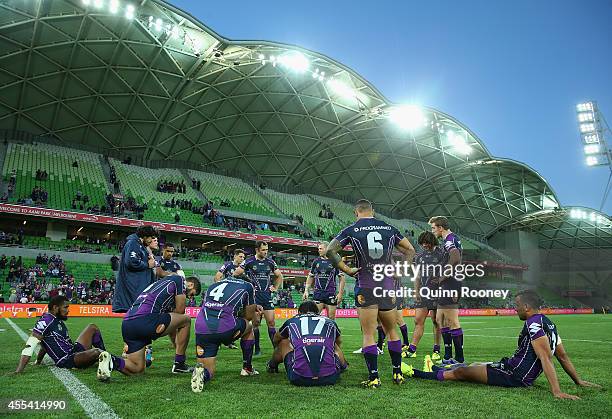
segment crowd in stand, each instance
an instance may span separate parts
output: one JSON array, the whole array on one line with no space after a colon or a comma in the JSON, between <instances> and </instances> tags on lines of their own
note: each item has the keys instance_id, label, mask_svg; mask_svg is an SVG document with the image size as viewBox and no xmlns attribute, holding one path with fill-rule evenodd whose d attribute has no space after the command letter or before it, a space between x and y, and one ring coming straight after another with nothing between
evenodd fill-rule
<instances>
[{"instance_id":1,"label":"crowd in stand","mask_svg":"<svg viewBox=\"0 0 612 419\"><path fill-rule=\"evenodd\" d=\"M183 181L179 182L167 181L160 181L157 186L157 190L160 192L169 193L181 193L186 194L186 186Z\"/></svg>"},{"instance_id":2,"label":"crowd in stand","mask_svg":"<svg viewBox=\"0 0 612 419\"><path fill-rule=\"evenodd\" d=\"M88 284L83 281L77 281L73 275L67 273L62 258L58 255L53 255L49 257L45 254L39 254L34 265L28 268L24 267L21 259L13 256L9 260L4 254L0 259L0 271L9 268L5 281L9 283L11 288L8 302L15 303L30 303L47 301L57 295L65 295L71 303L92 304L110 304L115 282L114 278L108 278L104 277L100 279L98 275Z\"/></svg>"},{"instance_id":3,"label":"crowd in stand","mask_svg":"<svg viewBox=\"0 0 612 419\"><path fill-rule=\"evenodd\" d=\"M46 181L48 178L48 174L46 170L37 169L36 173L35 174L35 179L38 181Z\"/></svg>"},{"instance_id":4,"label":"crowd in stand","mask_svg":"<svg viewBox=\"0 0 612 419\"><path fill-rule=\"evenodd\" d=\"M20 226L17 233L15 234L10 233L2 231L0 231L0 244L13 245L20 245L23 243L24 233L23 229Z\"/></svg>"},{"instance_id":5,"label":"crowd in stand","mask_svg":"<svg viewBox=\"0 0 612 419\"><path fill-rule=\"evenodd\" d=\"M323 206L319 213L319 217L321 218L332 219L334 218L334 214L331 210L328 204L323 204Z\"/></svg>"},{"instance_id":6,"label":"crowd in stand","mask_svg":"<svg viewBox=\"0 0 612 419\"><path fill-rule=\"evenodd\" d=\"M200 180L192 179L192 188L198 190L198 191L201 190L201 182Z\"/></svg>"}]
</instances>

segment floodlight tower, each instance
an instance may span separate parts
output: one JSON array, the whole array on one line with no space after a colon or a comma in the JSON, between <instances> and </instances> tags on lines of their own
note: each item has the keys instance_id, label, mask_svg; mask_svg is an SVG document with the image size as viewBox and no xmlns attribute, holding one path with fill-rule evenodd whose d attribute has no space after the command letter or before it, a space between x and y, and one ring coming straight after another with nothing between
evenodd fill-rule
<instances>
[{"instance_id":1,"label":"floodlight tower","mask_svg":"<svg viewBox=\"0 0 612 419\"><path fill-rule=\"evenodd\" d=\"M610 192L612 179L612 149L610 149L606 140L606 136L612 133L603 115L600 111L595 100L577 104L576 109L581 139L583 145L586 158L586 164L589 166L597 166L608 167L610 173L605 188L600 207L600 211L602 211Z\"/></svg>"}]
</instances>

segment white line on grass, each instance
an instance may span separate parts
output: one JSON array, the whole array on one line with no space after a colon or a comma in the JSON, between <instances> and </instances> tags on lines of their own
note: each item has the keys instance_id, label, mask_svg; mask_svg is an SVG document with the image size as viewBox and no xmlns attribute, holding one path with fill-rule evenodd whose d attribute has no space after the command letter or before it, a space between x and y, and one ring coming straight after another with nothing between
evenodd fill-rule
<instances>
[{"instance_id":1,"label":"white line on grass","mask_svg":"<svg viewBox=\"0 0 612 419\"><path fill-rule=\"evenodd\" d=\"M562 337L562 341L581 342L595 343L612 344L612 341L589 340L581 339L575 339ZM472 337L476 337L499 338L503 338L517 340L517 336L498 336L486 335L470 334L465 334L464 336Z\"/></svg>"},{"instance_id":2,"label":"white line on grass","mask_svg":"<svg viewBox=\"0 0 612 419\"><path fill-rule=\"evenodd\" d=\"M65 386L67 390L72 396L81 406L89 417L94 418L120 418L111 408L68 370L56 367L51 362L47 354L45 360L51 371L60 382ZM24 341L27 341L28 335L12 321L8 318L4 318Z\"/></svg>"}]
</instances>

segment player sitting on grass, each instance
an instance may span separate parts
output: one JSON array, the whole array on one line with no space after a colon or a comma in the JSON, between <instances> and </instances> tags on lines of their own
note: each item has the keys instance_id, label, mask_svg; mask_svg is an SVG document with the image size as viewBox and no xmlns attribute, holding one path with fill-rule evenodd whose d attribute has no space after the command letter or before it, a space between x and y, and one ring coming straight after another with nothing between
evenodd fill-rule
<instances>
[{"instance_id":1,"label":"player sitting on grass","mask_svg":"<svg viewBox=\"0 0 612 419\"><path fill-rule=\"evenodd\" d=\"M102 352L99 357L98 379L102 381L109 381L112 370L117 370L127 375L142 373L145 369L145 349L152 341L176 331L176 349L175 361L172 369L172 373L188 373L192 371L185 363L185 351L189 340L191 327L191 318L185 314L186 297L197 296L201 291L201 285L197 277L184 278L178 275L172 275L156 281L143 290L125 316L122 323L122 336L128 347L125 360L113 357L107 352Z\"/></svg>"},{"instance_id":2,"label":"player sitting on grass","mask_svg":"<svg viewBox=\"0 0 612 419\"><path fill-rule=\"evenodd\" d=\"M41 316L32 330L32 334L27 341L17 368L15 372L19 373L23 371L39 344L42 344L35 363L40 366L45 354L49 355L57 367L64 368L84 368L94 365L98 360L99 356L105 349L101 333L96 325L90 324L82 331L77 340L74 344L69 336L67 327L64 322L68 317L69 305L66 297L61 295L52 298L48 304L48 312ZM114 359L118 360L119 358L109 354Z\"/></svg>"},{"instance_id":3,"label":"player sitting on grass","mask_svg":"<svg viewBox=\"0 0 612 419\"><path fill-rule=\"evenodd\" d=\"M253 284L238 278L230 277L213 284L209 287L202 303L201 309L196 319L195 331L196 335L196 348L197 364L192 376L191 385L192 391L197 393L202 392L204 384L212 379L215 373L217 352L221 344L228 345L240 338L243 355L243 368L240 376L251 376L260 374L252 368L252 361L254 342L253 326L259 326L259 320L263 311L263 307L256 305Z\"/></svg>"},{"instance_id":4,"label":"player sitting on grass","mask_svg":"<svg viewBox=\"0 0 612 419\"><path fill-rule=\"evenodd\" d=\"M561 399L579 399L578 396L567 394L561 391L552 359L552 354L556 357L565 371L577 385L585 387L601 387L598 385L585 381L580 378L563 346L562 342L555 325L549 318L538 312L543 300L533 291L523 291L518 293L515 300L517 313L520 319L525 321L523 328L519 336L519 345L514 355L510 358L504 358L498 362L492 363L473 364L469 366L455 366L448 369L433 366L434 372L417 370L406 364L401 365L407 376L442 381L464 381L506 387L530 387L540 374L544 372L554 396Z\"/></svg>"},{"instance_id":5,"label":"player sitting on grass","mask_svg":"<svg viewBox=\"0 0 612 419\"><path fill-rule=\"evenodd\" d=\"M317 386L332 385L336 383L342 371L346 369L347 363L340 347L341 341L340 332L334 320L319 315L319 310L316 303L312 301L305 301L300 306L296 316L286 321L276 334L274 338L275 350L267 368L269 372L278 372L278 365L283 362L290 383L299 386Z\"/></svg>"}]
</instances>

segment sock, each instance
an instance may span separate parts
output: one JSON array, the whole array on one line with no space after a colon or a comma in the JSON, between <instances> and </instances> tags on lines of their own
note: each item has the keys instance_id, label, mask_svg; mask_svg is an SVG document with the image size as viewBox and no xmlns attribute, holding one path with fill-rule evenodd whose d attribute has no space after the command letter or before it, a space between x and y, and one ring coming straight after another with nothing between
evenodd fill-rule
<instances>
[{"instance_id":1,"label":"sock","mask_svg":"<svg viewBox=\"0 0 612 419\"><path fill-rule=\"evenodd\" d=\"M93 346L100 349L104 351L106 350L105 347L100 331L99 330L94 333L94 334L92 338L92 346Z\"/></svg>"},{"instance_id":2,"label":"sock","mask_svg":"<svg viewBox=\"0 0 612 419\"><path fill-rule=\"evenodd\" d=\"M113 365L112 370L121 371L124 369L125 365L125 360L122 358L111 354L111 357Z\"/></svg>"},{"instance_id":3,"label":"sock","mask_svg":"<svg viewBox=\"0 0 612 419\"><path fill-rule=\"evenodd\" d=\"M390 354L392 365L394 375L395 373L401 373L401 364L402 362L401 357L402 345L400 340L396 340L394 341L388 341L388 349Z\"/></svg>"},{"instance_id":4,"label":"sock","mask_svg":"<svg viewBox=\"0 0 612 419\"><path fill-rule=\"evenodd\" d=\"M175 363L185 363L186 359L186 355L182 354L184 355L175 354Z\"/></svg>"},{"instance_id":5,"label":"sock","mask_svg":"<svg viewBox=\"0 0 612 419\"><path fill-rule=\"evenodd\" d=\"M413 372L413 376L417 378L427 379L432 380L444 381L444 375L443 377L444 371L440 370L436 372L425 372L420 370L414 369Z\"/></svg>"},{"instance_id":6,"label":"sock","mask_svg":"<svg viewBox=\"0 0 612 419\"><path fill-rule=\"evenodd\" d=\"M444 343L444 347L445 351L444 358L445 359L447 360L452 358L453 354L452 353L452 337L450 333L450 329L448 328L441 328L441 332Z\"/></svg>"},{"instance_id":7,"label":"sock","mask_svg":"<svg viewBox=\"0 0 612 419\"><path fill-rule=\"evenodd\" d=\"M272 343L273 343L273 339L276 332L276 330L273 326L272 328L268 327L268 331L269 337Z\"/></svg>"},{"instance_id":8,"label":"sock","mask_svg":"<svg viewBox=\"0 0 612 419\"><path fill-rule=\"evenodd\" d=\"M246 340L246 339L240 341L240 345L242 350L243 358L243 368L247 369L252 368L252 360L253 352L254 340Z\"/></svg>"},{"instance_id":9,"label":"sock","mask_svg":"<svg viewBox=\"0 0 612 419\"><path fill-rule=\"evenodd\" d=\"M382 326L378 326L377 328L378 334L378 341L377 345L379 349L382 349L383 348L383 344L386 336Z\"/></svg>"},{"instance_id":10,"label":"sock","mask_svg":"<svg viewBox=\"0 0 612 419\"><path fill-rule=\"evenodd\" d=\"M400 329L402 336L403 341L403 345L408 345L409 343L408 332L408 328L406 324L405 324L401 326L400 325Z\"/></svg>"},{"instance_id":11,"label":"sock","mask_svg":"<svg viewBox=\"0 0 612 419\"><path fill-rule=\"evenodd\" d=\"M459 329L454 329L450 331L455 350L455 359L460 363L464 362L463 343L463 332L461 328L457 328Z\"/></svg>"},{"instance_id":12,"label":"sock","mask_svg":"<svg viewBox=\"0 0 612 419\"><path fill-rule=\"evenodd\" d=\"M260 333L259 328L255 329L254 330L254 341L255 351L258 352L260 351Z\"/></svg>"},{"instance_id":13,"label":"sock","mask_svg":"<svg viewBox=\"0 0 612 419\"><path fill-rule=\"evenodd\" d=\"M362 348L362 352L365 360L369 375L369 380L372 380L378 378L378 368L377 363L378 351L376 345L373 345Z\"/></svg>"},{"instance_id":14,"label":"sock","mask_svg":"<svg viewBox=\"0 0 612 419\"><path fill-rule=\"evenodd\" d=\"M412 353L416 353L417 349L417 348L414 344L410 344L409 347L408 351Z\"/></svg>"},{"instance_id":15,"label":"sock","mask_svg":"<svg viewBox=\"0 0 612 419\"><path fill-rule=\"evenodd\" d=\"M433 352L435 352L439 353L440 351L440 345L438 344L434 344L433 347Z\"/></svg>"}]
</instances>

